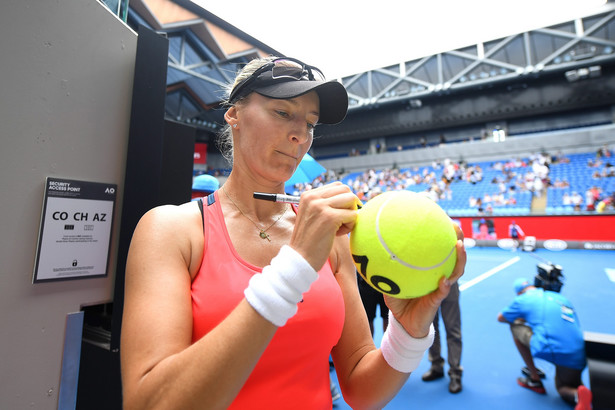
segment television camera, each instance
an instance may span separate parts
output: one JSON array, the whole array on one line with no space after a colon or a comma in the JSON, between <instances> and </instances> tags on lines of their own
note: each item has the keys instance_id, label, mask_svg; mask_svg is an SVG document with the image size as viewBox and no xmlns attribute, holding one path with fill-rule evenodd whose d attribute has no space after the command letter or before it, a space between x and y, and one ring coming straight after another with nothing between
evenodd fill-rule
<instances>
[{"instance_id":1,"label":"television camera","mask_svg":"<svg viewBox=\"0 0 615 410\"><path fill-rule=\"evenodd\" d=\"M542 262L537 264L537 273L534 279L534 286L542 288L549 291L560 292L563 282L564 277L562 273L563 268L559 265L554 264L550 262Z\"/></svg>"}]
</instances>

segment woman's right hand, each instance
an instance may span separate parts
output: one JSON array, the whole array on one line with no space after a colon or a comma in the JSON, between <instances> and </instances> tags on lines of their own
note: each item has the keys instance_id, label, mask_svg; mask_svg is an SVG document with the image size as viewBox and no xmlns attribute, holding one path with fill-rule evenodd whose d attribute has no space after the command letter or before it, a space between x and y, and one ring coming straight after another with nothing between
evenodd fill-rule
<instances>
[{"instance_id":1,"label":"woman's right hand","mask_svg":"<svg viewBox=\"0 0 615 410\"><path fill-rule=\"evenodd\" d=\"M296 222L290 242L290 246L303 256L317 272L323 266L330 254L335 236L349 234L354 227L357 216L357 207L361 202L348 186L337 181L327 185L304 192L301 196Z\"/></svg>"},{"instance_id":2,"label":"woman's right hand","mask_svg":"<svg viewBox=\"0 0 615 410\"><path fill-rule=\"evenodd\" d=\"M457 260L451 276L447 278L443 277L440 279L439 286L432 292L421 297L410 299L401 299L395 298L385 295L385 301L391 312L395 317L412 337L419 338L425 337L429 333L429 329L434 317L442 302L448 295L452 286L464 273L467 260L467 256L464 244L464 235L460 227L457 223L451 221L457 236L456 250Z\"/></svg>"}]
</instances>

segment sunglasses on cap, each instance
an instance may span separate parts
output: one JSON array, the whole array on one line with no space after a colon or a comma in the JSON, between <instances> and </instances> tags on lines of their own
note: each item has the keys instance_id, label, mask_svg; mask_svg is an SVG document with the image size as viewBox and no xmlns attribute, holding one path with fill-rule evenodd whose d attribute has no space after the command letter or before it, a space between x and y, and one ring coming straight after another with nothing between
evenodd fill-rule
<instances>
[{"instance_id":1,"label":"sunglasses on cap","mask_svg":"<svg viewBox=\"0 0 615 410\"><path fill-rule=\"evenodd\" d=\"M229 102L233 103L245 96L254 90L256 85L261 86L274 84L280 80L285 80L280 82L285 82L289 79L299 81L318 81L322 82L326 81L324 74L318 68L306 64L296 59L290 58L280 58L269 62L260 67L256 70L247 78L238 84L232 91L229 97ZM264 73L271 71L271 76L261 79L258 78ZM258 84L259 81L264 84Z\"/></svg>"}]
</instances>

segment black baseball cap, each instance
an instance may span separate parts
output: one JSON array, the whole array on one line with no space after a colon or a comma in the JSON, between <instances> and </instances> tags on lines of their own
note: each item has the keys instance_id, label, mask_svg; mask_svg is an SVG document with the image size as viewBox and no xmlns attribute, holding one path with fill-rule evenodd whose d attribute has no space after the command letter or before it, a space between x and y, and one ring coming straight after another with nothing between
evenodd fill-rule
<instances>
[{"instance_id":1,"label":"black baseball cap","mask_svg":"<svg viewBox=\"0 0 615 410\"><path fill-rule=\"evenodd\" d=\"M336 81L326 81L319 69L306 65L295 59L283 58L274 60L257 69L254 74L235 86L230 95L229 100L231 104L253 92L269 98L280 99L288 99L298 97L312 91L318 93L320 108L319 123L328 124L337 124L345 118L348 107L348 95L344 86ZM275 63L280 62L290 62L294 64L290 67L282 64L279 71ZM294 65L295 62L301 65Z\"/></svg>"}]
</instances>

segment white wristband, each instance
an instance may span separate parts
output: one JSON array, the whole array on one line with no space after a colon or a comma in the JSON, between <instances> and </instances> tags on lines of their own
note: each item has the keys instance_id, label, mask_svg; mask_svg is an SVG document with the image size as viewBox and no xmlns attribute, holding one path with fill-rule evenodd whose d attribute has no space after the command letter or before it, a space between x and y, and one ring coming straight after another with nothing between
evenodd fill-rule
<instances>
[{"instance_id":1,"label":"white wristband","mask_svg":"<svg viewBox=\"0 0 615 410\"><path fill-rule=\"evenodd\" d=\"M420 363L425 352L432 344L434 339L435 331L433 323L430 326L429 334L425 338L417 339L410 336L389 310L389 323L381 342L381 351L387 363L396 370L403 373L409 373L415 370Z\"/></svg>"},{"instance_id":2,"label":"white wristband","mask_svg":"<svg viewBox=\"0 0 615 410\"><path fill-rule=\"evenodd\" d=\"M262 273L253 275L249 282L249 286L245 289L244 294L248 302L259 314L272 323L279 327L284 326L289 318L293 317L298 309L297 305L302 299L303 293L308 291L312 283L318 278L318 274L302 256L288 245L284 245L276 256L272 259L270 264L263 269Z\"/></svg>"}]
</instances>

